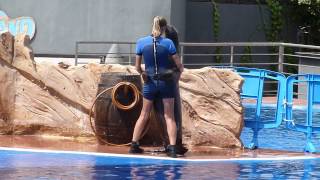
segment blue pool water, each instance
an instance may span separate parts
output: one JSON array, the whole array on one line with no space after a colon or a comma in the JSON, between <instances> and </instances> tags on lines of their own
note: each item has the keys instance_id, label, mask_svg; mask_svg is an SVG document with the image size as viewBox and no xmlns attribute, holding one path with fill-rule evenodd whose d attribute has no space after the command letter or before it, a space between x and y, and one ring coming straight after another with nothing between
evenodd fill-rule
<instances>
[{"instance_id":1,"label":"blue pool water","mask_svg":"<svg viewBox=\"0 0 320 180\"><path fill-rule=\"evenodd\" d=\"M320 179L320 159L314 158L308 159L276 160L241 160L210 162L189 162L166 159L152 159L128 157L122 157L108 156L93 154L78 154L45 152L35 152L8 150L0 150L0 179L15 179L22 180L45 179L83 179L88 180L92 179L96 180L111 179L209 179L229 179L296 179Z\"/></svg>"},{"instance_id":2,"label":"blue pool water","mask_svg":"<svg viewBox=\"0 0 320 180\"><path fill-rule=\"evenodd\" d=\"M320 159L309 155L298 157L290 157L286 159L282 159L278 157L266 159L231 159L221 160L195 161L176 159L174 160L166 158L163 159L126 156L128 157L119 157L116 155L94 153L96 154L69 152L35 151L0 148L0 180L6 180L17 179L19 180L48 179L52 180L69 179L101 180L106 179L211 179L217 179L221 180L226 179L275 179L279 180L284 179L320 179ZM279 128L273 129L263 129L259 134L260 148L302 152L304 146L305 138L304 134L286 129L283 124ZM275 110L275 106L267 106L262 108L262 120L267 121L272 120ZM249 143L253 134L250 129L244 127L241 137L244 144ZM303 123L305 114L304 108L294 111L294 117L297 123ZM246 106L245 113L245 117L248 121L252 118L255 110L254 107ZM320 149L319 137L315 136L314 141L316 148ZM315 111L314 115L315 119L320 119L320 111Z\"/></svg>"},{"instance_id":3,"label":"blue pool water","mask_svg":"<svg viewBox=\"0 0 320 180\"><path fill-rule=\"evenodd\" d=\"M288 151L303 152L306 140L305 134L301 132L294 131L286 128L285 126L285 122L281 122L283 123L277 128L267 129L263 129L259 131L258 139L260 148L268 149L283 150ZM261 121L267 121L274 120L275 113L276 109L276 105L269 105L267 106L262 106L261 113ZM293 113L293 118L296 124L304 124L306 117L306 109L301 106L294 108ZM249 144L252 139L252 130L249 128L243 128L241 135L241 139L244 144ZM244 118L247 120L252 120L254 117L255 107L250 105L245 106ZM320 126L320 110L318 107L313 109L313 126ZM314 144L318 153L320 149L320 135L315 134L312 141Z\"/></svg>"}]
</instances>

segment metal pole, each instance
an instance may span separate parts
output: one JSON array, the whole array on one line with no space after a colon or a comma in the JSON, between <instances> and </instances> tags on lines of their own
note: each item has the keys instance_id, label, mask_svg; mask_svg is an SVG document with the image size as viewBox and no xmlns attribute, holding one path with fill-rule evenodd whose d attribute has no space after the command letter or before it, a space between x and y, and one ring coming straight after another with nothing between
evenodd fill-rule
<instances>
[{"instance_id":1,"label":"metal pole","mask_svg":"<svg viewBox=\"0 0 320 180\"><path fill-rule=\"evenodd\" d=\"M131 57L132 53L132 44L130 42L129 47L129 65L131 65L132 61Z\"/></svg>"},{"instance_id":2,"label":"metal pole","mask_svg":"<svg viewBox=\"0 0 320 180\"><path fill-rule=\"evenodd\" d=\"M76 42L75 51L75 66L77 66L78 62L78 42Z\"/></svg>"},{"instance_id":3,"label":"metal pole","mask_svg":"<svg viewBox=\"0 0 320 180\"><path fill-rule=\"evenodd\" d=\"M234 46L230 46L230 66L233 66L234 60Z\"/></svg>"},{"instance_id":4,"label":"metal pole","mask_svg":"<svg viewBox=\"0 0 320 180\"><path fill-rule=\"evenodd\" d=\"M180 55L181 53L180 57L181 55L181 63L184 64L184 46L182 45L180 46L181 50L180 53L181 51Z\"/></svg>"},{"instance_id":5,"label":"metal pole","mask_svg":"<svg viewBox=\"0 0 320 180\"><path fill-rule=\"evenodd\" d=\"M283 73L283 69L284 55L284 46L283 45L279 45L278 60L278 71L281 73Z\"/></svg>"}]
</instances>

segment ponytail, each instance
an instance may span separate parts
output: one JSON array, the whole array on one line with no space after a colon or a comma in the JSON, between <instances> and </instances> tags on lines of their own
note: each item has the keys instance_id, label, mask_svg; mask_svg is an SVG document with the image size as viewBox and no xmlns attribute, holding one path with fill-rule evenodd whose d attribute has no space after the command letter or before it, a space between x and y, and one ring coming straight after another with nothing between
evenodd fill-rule
<instances>
[{"instance_id":1,"label":"ponytail","mask_svg":"<svg viewBox=\"0 0 320 180\"><path fill-rule=\"evenodd\" d=\"M155 37L161 36L164 31L164 27L168 24L167 23L165 18L160 16L157 16L153 19L152 34Z\"/></svg>"}]
</instances>

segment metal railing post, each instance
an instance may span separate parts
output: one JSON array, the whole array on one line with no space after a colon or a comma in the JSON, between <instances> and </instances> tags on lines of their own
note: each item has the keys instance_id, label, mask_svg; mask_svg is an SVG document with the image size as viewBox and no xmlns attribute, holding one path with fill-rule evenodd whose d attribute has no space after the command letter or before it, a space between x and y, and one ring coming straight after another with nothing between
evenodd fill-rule
<instances>
[{"instance_id":1,"label":"metal railing post","mask_svg":"<svg viewBox=\"0 0 320 180\"><path fill-rule=\"evenodd\" d=\"M181 63L184 64L184 47L182 44L180 47L181 51L180 52L181 59Z\"/></svg>"},{"instance_id":2,"label":"metal railing post","mask_svg":"<svg viewBox=\"0 0 320 180\"><path fill-rule=\"evenodd\" d=\"M78 62L78 42L76 42L75 51L75 66L77 66Z\"/></svg>"},{"instance_id":3,"label":"metal railing post","mask_svg":"<svg viewBox=\"0 0 320 180\"><path fill-rule=\"evenodd\" d=\"M132 62L132 58L131 60L132 56L131 58L132 52L132 45L130 42L129 47L129 64L130 66Z\"/></svg>"},{"instance_id":4,"label":"metal railing post","mask_svg":"<svg viewBox=\"0 0 320 180\"><path fill-rule=\"evenodd\" d=\"M234 60L234 46L230 46L230 66L233 66Z\"/></svg>"},{"instance_id":5,"label":"metal railing post","mask_svg":"<svg viewBox=\"0 0 320 180\"><path fill-rule=\"evenodd\" d=\"M284 55L284 46L280 44L279 46L278 57L278 72L283 73L283 69Z\"/></svg>"}]
</instances>

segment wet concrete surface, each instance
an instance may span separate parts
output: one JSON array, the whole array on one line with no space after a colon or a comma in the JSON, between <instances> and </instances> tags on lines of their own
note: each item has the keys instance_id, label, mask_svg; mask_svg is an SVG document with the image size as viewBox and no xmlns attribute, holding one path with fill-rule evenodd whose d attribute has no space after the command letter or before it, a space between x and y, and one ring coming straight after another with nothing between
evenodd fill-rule
<instances>
[{"instance_id":1,"label":"wet concrete surface","mask_svg":"<svg viewBox=\"0 0 320 180\"><path fill-rule=\"evenodd\" d=\"M40 150L54 150L71 151L88 152L109 153L124 154L128 154L129 146L113 146L103 145L99 144L95 138L70 138L55 136L29 136L7 135L0 135L0 147L21 148L33 149ZM201 146L203 147L197 147L186 153L185 156L179 158L192 159L218 159L241 158L261 158L280 157L297 156L310 155L315 156L319 156L319 154L309 154L293 152L271 150L259 149L254 150L242 149L223 149L219 148L209 147ZM163 153L159 152L154 152L163 148L161 147L142 147L146 151L143 155L163 156L167 156Z\"/></svg>"}]
</instances>

